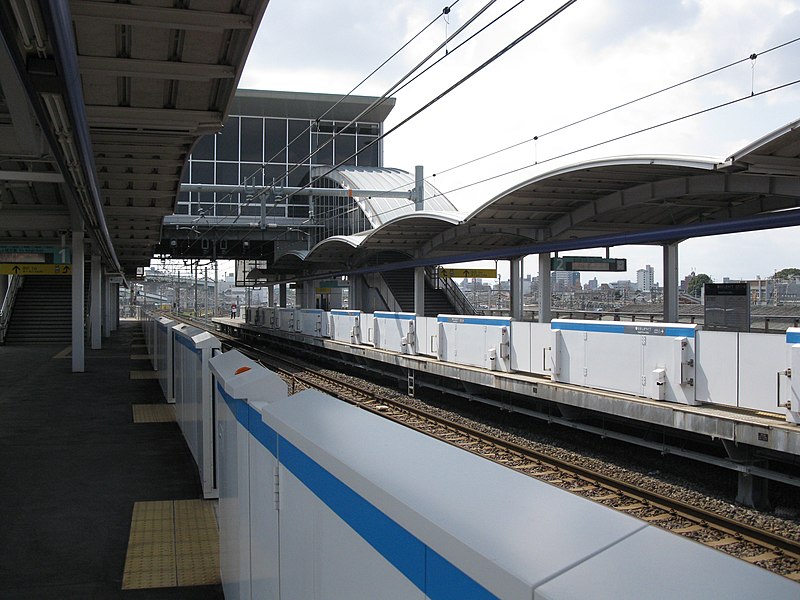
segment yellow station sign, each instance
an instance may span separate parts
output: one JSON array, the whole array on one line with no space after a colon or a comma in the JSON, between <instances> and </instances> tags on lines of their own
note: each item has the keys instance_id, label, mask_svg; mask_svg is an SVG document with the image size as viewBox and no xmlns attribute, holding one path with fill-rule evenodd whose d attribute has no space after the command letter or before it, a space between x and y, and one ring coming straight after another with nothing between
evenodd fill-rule
<instances>
[{"instance_id":1,"label":"yellow station sign","mask_svg":"<svg viewBox=\"0 0 800 600\"><path fill-rule=\"evenodd\" d=\"M0 274L5 275L19 275L23 276L42 275L71 275L72 271L71 264L55 264L33 263L0 263Z\"/></svg>"},{"instance_id":2,"label":"yellow station sign","mask_svg":"<svg viewBox=\"0 0 800 600\"><path fill-rule=\"evenodd\" d=\"M496 269L445 269L443 268L439 270L440 276L454 278L488 278L493 279L497 278L497 273Z\"/></svg>"}]
</instances>

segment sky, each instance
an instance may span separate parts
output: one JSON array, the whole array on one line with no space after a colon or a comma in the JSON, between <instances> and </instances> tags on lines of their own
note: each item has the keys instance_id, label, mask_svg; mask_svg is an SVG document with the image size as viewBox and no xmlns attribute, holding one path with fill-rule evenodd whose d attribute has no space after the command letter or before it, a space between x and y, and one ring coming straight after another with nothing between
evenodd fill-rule
<instances>
[{"instance_id":1,"label":"sky","mask_svg":"<svg viewBox=\"0 0 800 600\"><path fill-rule=\"evenodd\" d=\"M421 164L433 183L459 210L469 213L510 188L554 168L597 158L635 154L701 156L723 160L751 142L800 117L800 83L759 95L763 91L800 79L800 41L766 52L800 36L800 0L579 0L563 12L384 140L384 165L412 171ZM396 0L390 3L358 0L270 0L240 81L241 88L345 94L431 21L441 17L401 53L354 92L359 95L383 95L442 42L490 2L486 0L457 0L447 17L441 16L446 1ZM563 4L559 1L525 0L471 41L459 46L468 37L517 4L519 0L495 0L487 10L432 58L440 63L393 95L397 101L385 124L385 131L396 126ZM767 277L783 267L800 267L800 227L702 238L680 244L679 265L681 276L693 270L709 274L714 279ZM661 248L649 246L612 247L611 256L628 258L629 273L597 274L599 280L635 279L635 270L649 264L655 268L656 281L663 282ZM553 133L556 128L742 59L742 63L651 98ZM744 101L610 143L606 140L740 98ZM540 138L458 169L450 168L536 136ZM537 256L526 258L524 272L537 275ZM568 253L604 256L604 249ZM499 271L508 275L508 266L501 261Z\"/></svg>"}]
</instances>

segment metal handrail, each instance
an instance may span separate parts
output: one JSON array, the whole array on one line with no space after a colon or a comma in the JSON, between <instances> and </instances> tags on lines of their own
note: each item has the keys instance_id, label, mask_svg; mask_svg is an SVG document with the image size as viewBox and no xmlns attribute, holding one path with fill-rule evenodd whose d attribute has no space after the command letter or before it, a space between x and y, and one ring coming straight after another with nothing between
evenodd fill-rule
<instances>
[{"instance_id":1,"label":"metal handrail","mask_svg":"<svg viewBox=\"0 0 800 600\"><path fill-rule=\"evenodd\" d=\"M0 309L0 344L4 343L7 330L10 320L10 316L18 290L22 287L23 277L18 275L9 275L8 287Z\"/></svg>"},{"instance_id":2,"label":"metal handrail","mask_svg":"<svg viewBox=\"0 0 800 600\"><path fill-rule=\"evenodd\" d=\"M458 314L473 315L477 314L475 309L472 304L460 288L452 278L448 277L441 277L439 267L435 267L427 266L425 270L426 277L431 285L436 289L440 289L444 291L448 299L454 307Z\"/></svg>"}]
</instances>

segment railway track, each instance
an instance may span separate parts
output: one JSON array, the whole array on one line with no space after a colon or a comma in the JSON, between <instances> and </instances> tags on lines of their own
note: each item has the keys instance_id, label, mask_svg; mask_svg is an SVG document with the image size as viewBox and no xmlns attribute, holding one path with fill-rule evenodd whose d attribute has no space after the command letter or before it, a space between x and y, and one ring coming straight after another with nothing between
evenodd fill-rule
<instances>
[{"instance_id":1,"label":"railway track","mask_svg":"<svg viewBox=\"0 0 800 600\"><path fill-rule=\"evenodd\" d=\"M407 405L376 390L368 382L357 385L342 378L315 370L308 365L245 343L236 337L214 332L228 345L241 351L277 373L286 381L293 393L309 386L319 390L500 464L679 534L796 581L800 582L800 542L654 492L550 455L443 418L428 411Z\"/></svg>"}]
</instances>

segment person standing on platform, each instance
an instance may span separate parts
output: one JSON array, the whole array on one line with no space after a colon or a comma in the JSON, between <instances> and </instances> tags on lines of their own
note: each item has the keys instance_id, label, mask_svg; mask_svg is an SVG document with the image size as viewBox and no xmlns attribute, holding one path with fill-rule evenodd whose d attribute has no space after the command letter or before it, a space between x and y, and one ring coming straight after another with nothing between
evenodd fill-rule
<instances>
[{"instance_id":1,"label":"person standing on platform","mask_svg":"<svg viewBox=\"0 0 800 600\"><path fill-rule=\"evenodd\" d=\"M231 318L234 319L236 318L237 309L237 305L235 303L231 305Z\"/></svg>"}]
</instances>

